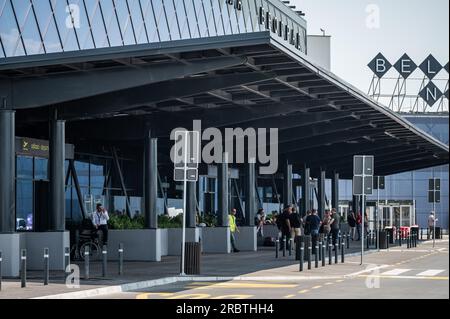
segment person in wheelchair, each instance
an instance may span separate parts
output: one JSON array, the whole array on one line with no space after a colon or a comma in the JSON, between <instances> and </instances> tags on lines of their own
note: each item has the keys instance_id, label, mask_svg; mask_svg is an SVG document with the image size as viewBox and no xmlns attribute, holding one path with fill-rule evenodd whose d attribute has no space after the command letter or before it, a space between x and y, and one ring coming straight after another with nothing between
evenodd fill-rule
<instances>
[{"instance_id":1,"label":"person in wheelchair","mask_svg":"<svg viewBox=\"0 0 450 319\"><path fill-rule=\"evenodd\" d=\"M102 233L102 239L103 245L107 245L108 239L108 226L109 216L107 211L100 203L96 205L96 211L92 213L92 223L95 228L95 231L100 230Z\"/></svg>"}]
</instances>

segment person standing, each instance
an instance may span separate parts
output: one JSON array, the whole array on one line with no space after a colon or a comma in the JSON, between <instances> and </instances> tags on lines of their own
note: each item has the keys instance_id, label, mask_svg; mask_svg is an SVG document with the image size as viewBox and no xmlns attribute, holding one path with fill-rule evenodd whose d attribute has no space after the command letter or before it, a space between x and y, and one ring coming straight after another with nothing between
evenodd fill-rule
<instances>
[{"instance_id":1,"label":"person standing","mask_svg":"<svg viewBox=\"0 0 450 319\"><path fill-rule=\"evenodd\" d=\"M236 209L233 208L230 213L228 217L229 224L230 230L230 238L232 249L232 251L236 253L240 251L236 247L236 242L235 233L238 232L239 234L239 230L236 223L236 213L237 213Z\"/></svg>"},{"instance_id":2,"label":"person standing","mask_svg":"<svg viewBox=\"0 0 450 319\"><path fill-rule=\"evenodd\" d=\"M435 217L434 212L432 211L429 216L428 219L428 226L427 239L429 240L430 238L433 239L435 235L435 224L437 220ZM430 236L431 234L431 238Z\"/></svg>"},{"instance_id":3,"label":"person standing","mask_svg":"<svg viewBox=\"0 0 450 319\"><path fill-rule=\"evenodd\" d=\"M92 222L96 230L100 230L102 233L102 241L103 245L107 245L108 241L108 226L109 216L107 211L99 202L96 206L96 211L92 213Z\"/></svg>"},{"instance_id":4,"label":"person standing","mask_svg":"<svg viewBox=\"0 0 450 319\"><path fill-rule=\"evenodd\" d=\"M331 219L332 221L331 215L329 210L325 210L325 213L323 218L321 227L323 231L322 232L324 236L324 238L328 238L331 231Z\"/></svg>"},{"instance_id":5,"label":"person standing","mask_svg":"<svg viewBox=\"0 0 450 319\"><path fill-rule=\"evenodd\" d=\"M254 223L257 228L257 235L259 235L262 237L264 236L264 232L263 229L265 222L265 213L263 208L260 208L257 213L255 217Z\"/></svg>"},{"instance_id":6,"label":"person standing","mask_svg":"<svg viewBox=\"0 0 450 319\"><path fill-rule=\"evenodd\" d=\"M321 223L320 216L319 218L318 213L316 209L312 209L312 214L307 217L306 220L306 224L309 225L312 242L312 247L314 248L315 247L317 239L319 235L319 231ZM315 251L313 248L313 254Z\"/></svg>"},{"instance_id":7,"label":"person standing","mask_svg":"<svg viewBox=\"0 0 450 319\"><path fill-rule=\"evenodd\" d=\"M280 250L284 249L284 239L286 239L287 249L289 249L291 236L292 228L290 217L292 213L292 206L289 205L284 208L283 212L280 217L280 224L281 236L281 241Z\"/></svg>"},{"instance_id":8,"label":"person standing","mask_svg":"<svg viewBox=\"0 0 450 319\"><path fill-rule=\"evenodd\" d=\"M292 213L290 216L290 223L292 227L291 234L291 238L295 239L295 237L300 236L301 236L301 226L302 222L301 221L301 217L295 207L292 208Z\"/></svg>"},{"instance_id":9,"label":"person standing","mask_svg":"<svg viewBox=\"0 0 450 319\"><path fill-rule=\"evenodd\" d=\"M358 238L355 240L358 241L361 239L361 229L362 219L361 212L358 212L356 219L356 227Z\"/></svg>"},{"instance_id":10,"label":"person standing","mask_svg":"<svg viewBox=\"0 0 450 319\"><path fill-rule=\"evenodd\" d=\"M340 216L337 212L335 208L333 208L331 212L331 223L330 221L332 240L333 250L337 249L336 248L335 243L336 245L340 229Z\"/></svg>"},{"instance_id":11,"label":"person standing","mask_svg":"<svg viewBox=\"0 0 450 319\"><path fill-rule=\"evenodd\" d=\"M347 221L350 228L350 237L353 242L355 235L356 222L356 218L355 215L353 211L350 211L347 218Z\"/></svg>"}]
</instances>

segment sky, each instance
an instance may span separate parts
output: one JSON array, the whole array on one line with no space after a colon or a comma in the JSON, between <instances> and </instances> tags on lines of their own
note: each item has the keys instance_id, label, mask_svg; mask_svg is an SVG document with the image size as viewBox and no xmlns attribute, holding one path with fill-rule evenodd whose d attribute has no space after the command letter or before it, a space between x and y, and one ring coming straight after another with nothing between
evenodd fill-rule
<instances>
[{"instance_id":1,"label":"sky","mask_svg":"<svg viewBox=\"0 0 450 319\"><path fill-rule=\"evenodd\" d=\"M393 64L406 52L418 66L431 52L443 66L449 61L449 0L291 0L291 4L297 5L297 9L306 13L305 17L308 23L308 34L322 34L321 29L325 29L326 34L332 36L331 50L332 66L332 71L348 82L367 93L372 77L372 73L367 65L380 51ZM374 4L379 10L379 27L369 28L366 22L370 13L366 13L367 8L372 9ZM448 74L444 70L439 76L448 78Z\"/></svg>"}]
</instances>

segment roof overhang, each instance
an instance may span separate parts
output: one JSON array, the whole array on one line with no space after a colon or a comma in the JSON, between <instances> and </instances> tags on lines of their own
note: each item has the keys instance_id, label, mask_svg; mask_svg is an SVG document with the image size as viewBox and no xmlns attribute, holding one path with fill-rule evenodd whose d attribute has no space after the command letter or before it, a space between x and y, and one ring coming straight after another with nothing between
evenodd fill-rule
<instances>
[{"instance_id":1,"label":"roof overhang","mask_svg":"<svg viewBox=\"0 0 450 319\"><path fill-rule=\"evenodd\" d=\"M61 117L74 122L73 127L90 125L85 120L120 121L126 116L156 125L166 121L158 130L160 136L167 139L167 132L174 127L190 127L193 119L202 119L204 127L231 127L278 128L280 132L279 152L291 162L338 172L346 179L352 176L352 156L359 154L376 156L376 175L386 175L448 163L448 146L416 128L410 123L330 72L314 64L303 54L270 32L260 32L237 35L110 48L0 59L0 95L8 97L7 104L19 110L18 119L25 123L48 119L42 107L57 105ZM142 138L134 123L125 133L116 129L106 135L110 138ZM25 88L29 94L23 95Z\"/></svg>"}]
</instances>

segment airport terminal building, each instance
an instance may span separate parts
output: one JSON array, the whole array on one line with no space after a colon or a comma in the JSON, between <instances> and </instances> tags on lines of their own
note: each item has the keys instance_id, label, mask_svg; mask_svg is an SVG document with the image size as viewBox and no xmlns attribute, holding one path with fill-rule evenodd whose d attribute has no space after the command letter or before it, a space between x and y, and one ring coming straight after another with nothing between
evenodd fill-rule
<instances>
[{"instance_id":1,"label":"airport terminal building","mask_svg":"<svg viewBox=\"0 0 450 319\"><path fill-rule=\"evenodd\" d=\"M71 246L69 230L90 214L96 202L103 202L110 212L144 216L146 229L111 232L110 246L125 242L128 260L161 260L161 256L180 253L180 230L158 228L158 215L179 204L182 193L181 185L173 181L173 164L170 159L171 133L174 128L198 129L195 123L201 122L202 133L208 128L215 128L224 135L228 129L278 129L278 143L263 135L264 149L277 154L278 169L271 175L261 174L262 163L247 158L242 162L216 154L221 160L215 163L201 163L199 183L188 182L186 212L189 242L202 240L203 252L230 252L228 214L230 207L237 207L240 213L242 242L248 243L248 250L256 250L256 231L252 221L257 209L275 198L281 204L298 204L302 213L314 206L323 212L329 202L337 208L345 196L339 192L341 181L353 178L353 155L375 155L375 175L386 176L448 164L448 144L429 135L330 72L321 55L313 52L327 47L326 38L308 37L306 20L283 0L123 0L86 0L72 1L0 0L0 207L0 248L3 252L4 276L18 276L21 247L28 249L30 270L41 268L41 249L50 247L52 269L64 269L64 248ZM197 228L196 213L213 213L217 219L216 227ZM215 144L214 151L224 149L225 140ZM326 180L331 180L329 201L326 189ZM212 136L202 134L204 147Z\"/></svg>"}]
</instances>

